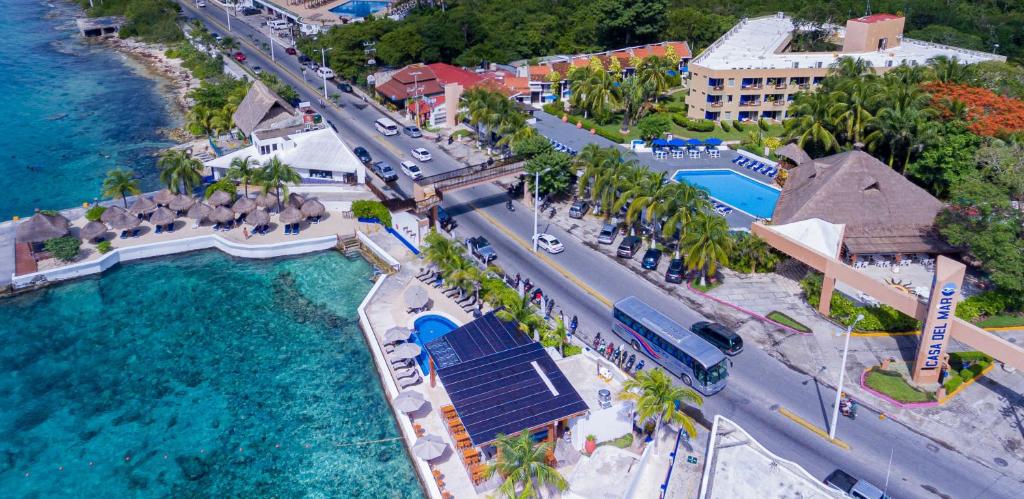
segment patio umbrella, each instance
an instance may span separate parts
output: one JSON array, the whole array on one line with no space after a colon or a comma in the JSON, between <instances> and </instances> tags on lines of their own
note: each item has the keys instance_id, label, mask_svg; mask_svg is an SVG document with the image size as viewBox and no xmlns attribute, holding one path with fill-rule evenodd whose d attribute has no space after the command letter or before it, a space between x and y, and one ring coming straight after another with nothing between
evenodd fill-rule
<instances>
[{"instance_id":1,"label":"patio umbrella","mask_svg":"<svg viewBox=\"0 0 1024 499\"><path fill-rule=\"evenodd\" d=\"M125 213L124 209L118 206L110 206L102 213L100 217L100 221L109 224L112 219L113 219L121 213Z\"/></svg>"},{"instance_id":2,"label":"patio umbrella","mask_svg":"<svg viewBox=\"0 0 1024 499\"><path fill-rule=\"evenodd\" d=\"M417 357L422 351L421 347L414 343L402 343L395 347L395 351L392 354L393 358L398 359L411 359Z\"/></svg>"},{"instance_id":3,"label":"patio umbrella","mask_svg":"<svg viewBox=\"0 0 1024 499\"><path fill-rule=\"evenodd\" d=\"M674 138L668 141L668 145L672 147L682 147L686 145L686 141L680 138Z\"/></svg>"},{"instance_id":4,"label":"patio umbrella","mask_svg":"<svg viewBox=\"0 0 1024 499\"><path fill-rule=\"evenodd\" d=\"M231 194L224 191L216 191L210 195L207 201L210 205L215 207L217 206L226 205L231 202Z\"/></svg>"},{"instance_id":5,"label":"patio umbrella","mask_svg":"<svg viewBox=\"0 0 1024 499\"><path fill-rule=\"evenodd\" d=\"M419 286L414 286L405 290L404 297L407 307L417 309L424 307L428 300L428 298L426 290Z\"/></svg>"},{"instance_id":6,"label":"patio umbrella","mask_svg":"<svg viewBox=\"0 0 1024 499\"><path fill-rule=\"evenodd\" d=\"M149 198L140 195L131 205L128 210L130 212L136 214L144 214L149 213L156 209L157 207L156 203Z\"/></svg>"},{"instance_id":7,"label":"patio umbrella","mask_svg":"<svg viewBox=\"0 0 1024 499\"><path fill-rule=\"evenodd\" d=\"M115 211L114 208L108 208L101 217L102 221L108 224L113 229L118 230L135 229L141 222L137 216L130 214L122 209L118 208ZM112 213L108 218L107 213Z\"/></svg>"},{"instance_id":8,"label":"patio umbrella","mask_svg":"<svg viewBox=\"0 0 1024 499\"><path fill-rule=\"evenodd\" d=\"M309 217L313 217L320 216L324 215L325 211L325 206L319 201L315 199L311 199L303 203L301 207L301 211L304 216Z\"/></svg>"},{"instance_id":9,"label":"patio umbrella","mask_svg":"<svg viewBox=\"0 0 1024 499\"><path fill-rule=\"evenodd\" d=\"M182 194L178 194L167 206L172 210L180 212L181 211L187 210L196 203L196 200L190 196Z\"/></svg>"},{"instance_id":10,"label":"patio umbrella","mask_svg":"<svg viewBox=\"0 0 1024 499\"><path fill-rule=\"evenodd\" d=\"M278 200L277 196L271 193L261 193L255 198L255 202L257 206L264 208L271 208L276 207Z\"/></svg>"},{"instance_id":11,"label":"patio umbrella","mask_svg":"<svg viewBox=\"0 0 1024 499\"><path fill-rule=\"evenodd\" d=\"M23 243L38 243L46 241L50 239L62 237L69 233L69 223L67 219L61 215L49 215L38 212L24 222L18 224L16 231L16 241Z\"/></svg>"},{"instance_id":12,"label":"patio umbrella","mask_svg":"<svg viewBox=\"0 0 1024 499\"><path fill-rule=\"evenodd\" d=\"M661 138L657 138L653 140L652 141L652 145L655 146L665 146L669 145L667 141Z\"/></svg>"},{"instance_id":13,"label":"patio umbrella","mask_svg":"<svg viewBox=\"0 0 1024 499\"><path fill-rule=\"evenodd\" d=\"M718 146L722 144L722 140L718 138L713 137L705 140L705 144L709 146Z\"/></svg>"},{"instance_id":14,"label":"patio umbrella","mask_svg":"<svg viewBox=\"0 0 1024 499\"><path fill-rule=\"evenodd\" d=\"M150 222L154 225L164 225L174 223L176 218L176 212L165 207L160 207L155 211L154 211L150 218Z\"/></svg>"},{"instance_id":15,"label":"patio umbrella","mask_svg":"<svg viewBox=\"0 0 1024 499\"><path fill-rule=\"evenodd\" d=\"M689 146L694 147L702 145L703 143L704 142L699 139L693 138L686 140L686 145Z\"/></svg>"},{"instance_id":16,"label":"patio umbrella","mask_svg":"<svg viewBox=\"0 0 1024 499\"><path fill-rule=\"evenodd\" d=\"M262 209L257 209L247 215L246 219L246 223L251 225L256 226L266 225L270 223L270 215L266 210Z\"/></svg>"},{"instance_id":17,"label":"patio umbrella","mask_svg":"<svg viewBox=\"0 0 1024 499\"><path fill-rule=\"evenodd\" d=\"M154 196L153 201L158 205L165 205L169 203L174 199L175 195L174 193L167 189L163 189Z\"/></svg>"},{"instance_id":18,"label":"patio umbrella","mask_svg":"<svg viewBox=\"0 0 1024 499\"><path fill-rule=\"evenodd\" d=\"M231 210L224 206L219 206L207 217L212 221L216 223L225 223L234 220L234 214Z\"/></svg>"},{"instance_id":19,"label":"patio umbrella","mask_svg":"<svg viewBox=\"0 0 1024 499\"><path fill-rule=\"evenodd\" d=\"M294 193L289 193L287 200L287 204L291 206L296 208L300 208L305 203L306 199L302 196L298 194Z\"/></svg>"},{"instance_id":20,"label":"patio umbrella","mask_svg":"<svg viewBox=\"0 0 1024 499\"><path fill-rule=\"evenodd\" d=\"M234 204L231 210L237 214L249 213L257 208L256 203L252 199L245 197L240 197Z\"/></svg>"},{"instance_id":21,"label":"patio umbrella","mask_svg":"<svg viewBox=\"0 0 1024 499\"><path fill-rule=\"evenodd\" d=\"M386 331L384 338L384 342L387 344L407 341L413 332L405 327L393 327Z\"/></svg>"},{"instance_id":22,"label":"patio umbrella","mask_svg":"<svg viewBox=\"0 0 1024 499\"><path fill-rule=\"evenodd\" d=\"M300 210L292 206L289 206L282 211L279 216L280 223L288 224L297 223L304 219L304 217Z\"/></svg>"},{"instance_id":23,"label":"patio umbrella","mask_svg":"<svg viewBox=\"0 0 1024 499\"><path fill-rule=\"evenodd\" d=\"M90 221L82 227L79 232L80 237L85 240L91 240L104 234L108 229L104 223L97 221Z\"/></svg>"},{"instance_id":24,"label":"patio umbrella","mask_svg":"<svg viewBox=\"0 0 1024 499\"><path fill-rule=\"evenodd\" d=\"M392 401L392 405L398 410L406 414L414 412L418 410L424 405L425 401L423 394L421 392L413 391L403 391Z\"/></svg>"},{"instance_id":25,"label":"patio umbrella","mask_svg":"<svg viewBox=\"0 0 1024 499\"><path fill-rule=\"evenodd\" d=\"M197 220L202 220L208 217L214 211L213 208L206 204L201 202L197 202L189 209L187 213L187 217Z\"/></svg>"},{"instance_id":26,"label":"patio umbrella","mask_svg":"<svg viewBox=\"0 0 1024 499\"><path fill-rule=\"evenodd\" d=\"M435 435L428 435L416 441L413 447L413 453L418 457L427 461L433 460L443 455L447 446L441 438Z\"/></svg>"}]
</instances>

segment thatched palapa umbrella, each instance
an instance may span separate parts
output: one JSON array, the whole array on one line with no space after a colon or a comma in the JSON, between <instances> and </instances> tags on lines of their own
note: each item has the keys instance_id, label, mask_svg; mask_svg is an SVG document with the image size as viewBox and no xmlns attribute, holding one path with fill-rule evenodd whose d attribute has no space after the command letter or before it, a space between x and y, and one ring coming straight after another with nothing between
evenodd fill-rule
<instances>
[{"instance_id":1,"label":"thatched palapa umbrella","mask_svg":"<svg viewBox=\"0 0 1024 499\"><path fill-rule=\"evenodd\" d=\"M201 202L197 202L188 210L187 215L190 218L200 221L209 217L214 210L213 208L206 204Z\"/></svg>"},{"instance_id":2,"label":"thatched palapa umbrella","mask_svg":"<svg viewBox=\"0 0 1024 499\"><path fill-rule=\"evenodd\" d=\"M97 221L91 221L86 223L79 232L79 236L84 240L92 240L106 233L108 229L104 223Z\"/></svg>"},{"instance_id":3,"label":"thatched palapa umbrella","mask_svg":"<svg viewBox=\"0 0 1024 499\"><path fill-rule=\"evenodd\" d=\"M210 195L207 201L210 205L214 207L224 205L231 203L231 195L224 191L216 191Z\"/></svg>"},{"instance_id":4,"label":"thatched palapa umbrella","mask_svg":"<svg viewBox=\"0 0 1024 499\"><path fill-rule=\"evenodd\" d=\"M137 216L130 214L122 209L114 207L107 209L101 217L101 220L109 225L112 229L120 230L135 229L141 222ZM107 214L111 214L108 218Z\"/></svg>"},{"instance_id":5,"label":"thatched palapa umbrella","mask_svg":"<svg viewBox=\"0 0 1024 499\"><path fill-rule=\"evenodd\" d=\"M246 214L251 212L257 208L256 203L251 199L247 197L240 197L234 204L232 207L232 211L237 214Z\"/></svg>"},{"instance_id":6,"label":"thatched palapa umbrella","mask_svg":"<svg viewBox=\"0 0 1024 499\"><path fill-rule=\"evenodd\" d=\"M309 199L301 207L302 214L307 217L314 217L323 216L326 210L323 204L319 201L315 199Z\"/></svg>"},{"instance_id":7,"label":"thatched palapa umbrella","mask_svg":"<svg viewBox=\"0 0 1024 499\"><path fill-rule=\"evenodd\" d=\"M37 212L37 213L24 222L18 224L16 231L16 241L22 243L40 243L48 240L65 236L69 233L69 223L67 219L61 215L50 215Z\"/></svg>"},{"instance_id":8,"label":"thatched palapa umbrella","mask_svg":"<svg viewBox=\"0 0 1024 499\"><path fill-rule=\"evenodd\" d=\"M161 207L154 211L150 218L150 222L155 225L165 225L174 223L176 218L176 212L165 207Z\"/></svg>"},{"instance_id":9,"label":"thatched palapa umbrella","mask_svg":"<svg viewBox=\"0 0 1024 499\"><path fill-rule=\"evenodd\" d=\"M100 217L100 221L109 224L114 218L120 216L121 214L128 213L124 209L118 206L110 206L102 213Z\"/></svg>"},{"instance_id":10,"label":"thatched palapa umbrella","mask_svg":"<svg viewBox=\"0 0 1024 499\"><path fill-rule=\"evenodd\" d=\"M247 215L246 222L251 225L256 226L266 225L270 223L270 217L269 213L265 210L261 209L257 209Z\"/></svg>"},{"instance_id":11,"label":"thatched palapa umbrella","mask_svg":"<svg viewBox=\"0 0 1024 499\"><path fill-rule=\"evenodd\" d=\"M261 193L255 198L255 202L257 206L264 208L270 209L276 207L278 200L277 196L271 193Z\"/></svg>"},{"instance_id":12,"label":"thatched palapa umbrella","mask_svg":"<svg viewBox=\"0 0 1024 499\"><path fill-rule=\"evenodd\" d=\"M302 196L298 194L294 193L289 193L287 200L288 205L298 209L305 203L306 199Z\"/></svg>"},{"instance_id":13,"label":"thatched palapa umbrella","mask_svg":"<svg viewBox=\"0 0 1024 499\"><path fill-rule=\"evenodd\" d=\"M212 221L216 223L226 223L234 220L234 214L231 210L224 206L219 206L207 217Z\"/></svg>"},{"instance_id":14,"label":"thatched palapa umbrella","mask_svg":"<svg viewBox=\"0 0 1024 499\"><path fill-rule=\"evenodd\" d=\"M279 218L280 222L286 224L291 224L301 222L304 218L302 212L298 209L292 206L289 206L280 213Z\"/></svg>"},{"instance_id":15,"label":"thatched palapa umbrella","mask_svg":"<svg viewBox=\"0 0 1024 499\"><path fill-rule=\"evenodd\" d=\"M175 195L174 193L167 189L163 189L154 196L153 201L158 205L167 205L174 199Z\"/></svg>"},{"instance_id":16,"label":"thatched palapa umbrella","mask_svg":"<svg viewBox=\"0 0 1024 499\"><path fill-rule=\"evenodd\" d=\"M187 210L195 204L196 200L190 196L182 194L178 194L167 206L172 210L178 212Z\"/></svg>"},{"instance_id":17,"label":"thatched palapa umbrella","mask_svg":"<svg viewBox=\"0 0 1024 499\"><path fill-rule=\"evenodd\" d=\"M154 211L157 207L156 203L149 198L140 195L130 206L128 209L129 212L135 214L145 214Z\"/></svg>"}]
</instances>

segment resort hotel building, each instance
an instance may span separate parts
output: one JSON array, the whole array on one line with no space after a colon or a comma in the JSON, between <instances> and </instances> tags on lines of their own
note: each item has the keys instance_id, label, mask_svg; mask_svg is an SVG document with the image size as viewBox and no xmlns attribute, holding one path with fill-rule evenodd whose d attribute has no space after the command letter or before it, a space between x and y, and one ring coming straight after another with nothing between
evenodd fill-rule
<instances>
[{"instance_id":1,"label":"resort hotel building","mask_svg":"<svg viewBox=\"0 0 1024 499\"><path fill-rule=\"evenodd\" d=\"M687 101L689 118L696 119L749 121L758 119L781 120L787 117L788 107L798 92L816 89L836 61L846 56L866 60L877 74L902 65L914 66L921 65L938 56L954 57L966 64L992 60L1006 60L1003 56L910 39L903 37L905 17L891 14L876 14L848 20L845 27L831 26L836 50L824 52L808 52L794 51L792 42L796 28L792 19L781 12L773 16L742 20L689 63L690 81Z\"/></svg>"}]
</instances>

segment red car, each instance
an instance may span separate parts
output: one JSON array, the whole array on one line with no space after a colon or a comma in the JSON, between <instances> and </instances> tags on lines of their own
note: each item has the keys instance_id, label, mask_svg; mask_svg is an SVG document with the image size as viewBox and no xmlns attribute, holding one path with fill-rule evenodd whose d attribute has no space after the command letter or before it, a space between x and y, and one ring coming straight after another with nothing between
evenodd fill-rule
<instances>
[{"instance_id":1,"label":"red car","mask_svg":"<svg viewBox=\"0 0 1024 499\"><path fill-rule=\"evenodd\" d=\"M285 50L288 55L296 55L297 53L296 49L292 47L287 47Z\"/></svg>"},{"instance_id":2,"label":"red car","mask_svg":"<svg viewBox=\"0 0 1024 499\"><path fill-rule=\"evenodd\" d=\"M233 56L235 60L239 62L243 62L246 60L246 56L241 52L236 52Z\"/></svg>"}]
</instances>

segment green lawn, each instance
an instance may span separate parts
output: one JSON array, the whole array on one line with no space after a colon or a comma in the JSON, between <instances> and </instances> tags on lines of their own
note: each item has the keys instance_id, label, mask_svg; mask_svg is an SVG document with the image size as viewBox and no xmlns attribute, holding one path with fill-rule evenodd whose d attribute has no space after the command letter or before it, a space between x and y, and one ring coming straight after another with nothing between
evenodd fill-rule
<instances>
[{"instance_id":1,"label":"green lawn","mask_svg":"<svg viewBox=\"0 0 1024 499\"><path fill-rule=\"evenodd\" d=\"M1012 315L996 315L998 316L993 316L986 319L977 324L980 327L986 328L1007 327L1015 327L1019 326L1024 328L1024 316Z\"/></svg>"},{"instance_id":2,"label":"green lawn","mask_svg":"<svg viewBox=\"0 0 1024 499\"><path fill-rule=\"evenodd\" d=\"M611 445L623 449L629 448L633 442L633 433L629 433L618 438L598 444L598 446Z\"/></svg>"},{"instance_id":3,"label":"green lawn","mask_svg":"<svg viewBox=\"0 0 1024 499\"><path fill-rule=\"evenodd\" d=\"M910 403L935 401L936 397L933 393L924 391L909 384L904 377L897 373L881 370L874 368L868 374L865 379L867 386L879 392L884 394L897 401Z\"/></svg>"},{"instance_id":4,"label":"green lawn","mask_svg":"<svg viewBox=\"0 0 1024 499\"><path fill-rule=\"evenodd\" d=\"M678 137L685 138L695 138L703 140L708 138L715 137L725 141L738 141L746 139L749 132L758 128L757 123L749 123L742 126L743 132L735 131L730 123L728 132L723 131L720 125L716 124L716 128L710 132L699 132L691 131L677 125L673 122L669 132ZM636 126L631 128L628 134L621 134L621 115L606 124L596 126L609 134L613 134L624 137L626 142L639 138L639 132ZM781 136L783 132L783 126L779 124L770 124L766 136ZM577 118L582 118L582 115L570 114L568 123L575 123Z\"/></svg>"},{"instance_id":5,"label":"green lawn","mask_svg":"<svg viewBox=\"0 0 1024 499\"><path fill-rule=\"evenodd\" d=\"M767 316L767 318L796 330L807 333L811 332L810 328L781 312L777 311L772 311Z\"/></svg>"}]
</instances>

